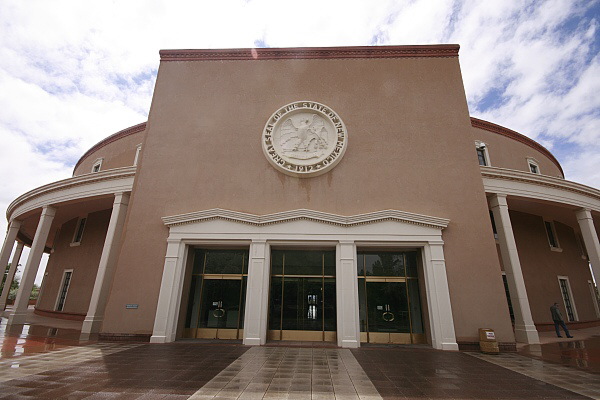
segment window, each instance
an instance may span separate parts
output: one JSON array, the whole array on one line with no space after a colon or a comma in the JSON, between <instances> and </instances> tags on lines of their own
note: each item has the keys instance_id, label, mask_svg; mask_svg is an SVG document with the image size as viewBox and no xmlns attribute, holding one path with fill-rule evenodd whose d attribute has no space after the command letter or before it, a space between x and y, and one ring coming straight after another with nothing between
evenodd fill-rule
<instances>
[{"instance_id":1,"label":"window","mask_svg":"<svg viewBox=\"0 0 600 400\"><path fill-rule=\"evenodd\" d=\"M140 151L141 153L142 144L139 144L136 149L135 158L134 156L134 161L133 165L136 166L137 166L139 159Z\"/></svg>"},{"instance_id":2,"label":"window","mask_svg":"<svg viewBox=\"0 0 600 400\"><path fill-rule=\"evenodd\" d=\"M492 226L493 233L496 240L498 239L498 234L495 222L494 216L492 210L489 210L489 213Z\"/></svg>"},{"instance_id":3,"label":"window","mask_svg":"<svg viewBox=\"0 0 600 400\"><path fill-rule=\"evenodd\" d=\"M57 300L55 310L58 311L63 311L66 298L71 279L73 271L72 269L70 270L65 270L63 276L62 282L60 288L59 294Z\"/></svg>"},{"instance_id":4,"label":"window","mask_svg":"<svg viewBox=\"0 0 600 400\"><path fill-rule=\"evenodd\" d=\"M544 224L547 235L548 240L551 250L556 251L562 251L559 244L558 237L557 238L554 222L546 221L544 221Z\"/></svg>"},{"instance_id":5,"label":"window","mask_svg":"<svg viewBox=\"0 0 600 400\"><path fill-rule=\"evenodd\" d=\"M81 242L84 231L87 218L83 217L78 219L72 242L71 241L71 246L75 246L80 244Z\"/></svg>"},{"instance_id":6,"label":"window","mask_svg":"<svg viewBox=\"0 0 600 400\"><path fill-rule=\"evenodd\" d=\"M572 322L578 319L569 282L568 277L564 276L559 276L558 279L561 292L567 316L566 314L568 322Z\"/></svg>"},{"instance_id":7,"label":"window","mask_svg":"<svg viewBox=\"0 0 600 400\"><path fill-rule=\"evenodd\" d=\"M540 172L539 163L534 158L528 157L527 160L530 172L536 174L540 174Z\"/></svg>"},{"instance_id":8,"label":"window","mask_svg":"<svg viewBox=\"0 0 600 400\"><path fill-rule=\"evenodd\" d=\"M488 166L490 165L489 158L489 154L487 150L487 146L485 143L478 141L475 142L479 165L482 166Z\"/></svg>"},{"instance_id":9,"label":"window","mask_svg":"<svg viewBox=\"0 0 600 400\"><path fill-rule=\"evenodd\" d=\"M515 319L514 313L511 300L510 295L507 278L505 272L502 272L502 277L506 296L509 310L509 314L512 322L514 323Z\"/></svg>"},{"instance_id":10,"label":"window","mask_svg":"<svg viewBox=\"0 0 600 400\"><path fill-rule=\"evenodd\" d=\"M94 163L92 167L92 173L99 172L101 169L102 164L103 160L102 158L98 158Z\"/></svg>"},{"instance_id":11,"label":"window","mask_svg":"<svg viewBox=\"0 0 600 400\"><path fill-rule=\"evenodd\" d=\"M478 157L479 165L481 166L485 166L487 165L485 155L485 150L480 148L476 149Z\"/></svg>"}]
</instances>

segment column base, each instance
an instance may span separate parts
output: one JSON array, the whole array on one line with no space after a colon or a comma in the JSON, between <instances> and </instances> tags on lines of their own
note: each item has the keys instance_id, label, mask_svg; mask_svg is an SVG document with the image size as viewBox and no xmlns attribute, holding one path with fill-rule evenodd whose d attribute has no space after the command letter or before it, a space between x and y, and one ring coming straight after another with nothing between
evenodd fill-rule
<instances>
[{"instance_id":1,"label":"column base","mask_svg":"<svg viewBox=\"0 0 600 400\"><path fill-rule=\"evenodd\" d=\"M94 334L99 333L103 322L103 318L101 317L97 317L91 316L93 317L86 316L86 317L82 324L81 333L84 334Z\"/></svg>"},{"instance_id":2,"label":"column base","mask_svg":"<svg viewBox=\"0 0 600 400\"><path fill-rule=\"evenodd\" d=\"M167 343L167 337L163 335L152 335L150 338L150 343Z\"/></svg>"},{"instance_id":3,"label":"column base","mask_svg":"<svg viewBox=\"0 0 600 400\"><path fill-rule=\"evenodd\" d=\"M360 346L360 342L356 340L341 340L338 344L340 347L345 348L359 348Z\"/></svg>"},{"instance_id":4,"label":"column base","mask_svg":"<svg viewBox=\"0 0 600 400\"><path fill-rule=\"evenodd\" d=\"M252 346L258 346L262 345L260 338L244 338L243 340L243 344L245 345Z\"/></svg>"},{"instance_id":5,"label":"column base","mask_svg":"<svg viewBox=\"0 0 600 400\"><path fill-rule=\"evenodd\" d=\"M515 326L515 340L520 343L533 344L540 344L539 336L535 326L530 326L526 325L524 326Z\"/></svg>"},{"instance_id":6,"label":"column base","mask_svg":"<svg viewBox=\"0 0 600 400\"><path fill-rule=\"evenodd\" d=\"M9 313L8 318L7 325L15 325L24 324L26 321L26 313Z\"/></svg>"},{"instance_id":7,"label":"column base","mask_svg":"<svg viewBox=\"0 0 600 400\"><path fill-rule=\"evenodd\" d=\"M441 350L450 351L458 351L459 349L459 347L457 343L455 342L449 342L445 343L442 343L440 348Z\"/></svg>"}]
</instances>

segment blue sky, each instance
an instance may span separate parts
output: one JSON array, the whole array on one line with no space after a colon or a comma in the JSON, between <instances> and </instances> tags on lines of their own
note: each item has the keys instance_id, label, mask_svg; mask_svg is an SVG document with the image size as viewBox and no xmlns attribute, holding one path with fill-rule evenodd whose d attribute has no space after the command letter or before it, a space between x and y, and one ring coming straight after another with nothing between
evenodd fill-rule
<instances>
[{"instance_id":1,"label":"blue sky","mask_svg":"<svg viewBox=\"0 0 600 400\"><path fill-rule=\"evenodd\" d=\"M119 130L146 120L159 61L158 50L164 49L201 48L385 45L456 43L461 44L460 63L471 115L511 128L537 140L554 153L563 166L567 179L600 188L600 0L464 0L362 1L352 0L287 2L254 0L242 1L142 1L0 0L0 209L5 210L13 199L32 188L70 176L75 162L94 143ZM7 222L0 219L0 230L4 231Z\"/></svg>"}]
</instances>

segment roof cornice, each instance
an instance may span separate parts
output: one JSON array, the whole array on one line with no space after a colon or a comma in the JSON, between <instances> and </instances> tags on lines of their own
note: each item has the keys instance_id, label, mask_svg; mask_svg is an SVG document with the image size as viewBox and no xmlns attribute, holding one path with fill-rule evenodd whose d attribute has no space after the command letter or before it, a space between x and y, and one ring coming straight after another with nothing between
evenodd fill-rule
<instances>
[{"instance_id":1,"label":"roof cornice","mask_svg":"<svg viewBox=\"0 0 600 400\"><path fill-rule=\"evenodd\" d=\"M430 57L458 57L460 45L454 44L441 44L437 45L376 46L330 47L266 48L211 49L167 50L159 51L161 61L203 61L226 60L272 60L295 59L348 59L381 58Z\"/></svg>"},{"instance_id":2,"label":"roof cornice","mask_svg":"<svg viewBox=\"0 0 600 400\"><path fill-rule=\"evenodd\" d=\"M23 194L11 202L7 209L6 214L7 220L10 221L20 215L13 215L16 209L24 204L29 203L42 196L54 193L64 193L68 190L73 190L69 194L61 197L61 201L71 200L85 197L85 189L78 191L74 188L81 187L85 187L95 183L109 181L117 181L135 177L136 166L123 167L111 169L93 173L89 173L68 178L50 183L31 190ZM117 188L111 187L107 189L109 193L113 193L117 191L131 191L131 186L128 182L125 189L121 183Z\"/></svg>"},{"instance_id":3,"label":"roof cornice","mask_svg":"<svg viewBox=\"0 0 600 400\"><path fill-rule=\"evenodd\" d=\"M558 189L562 191L574 193L592 199L592 205L579 203L565 194L561 194L560 198L545 198L555 201L574 206L593 209L595 211L600 211L600 190L592 187L560 178L504 168L485 166L480 166L481 174L484 179L484 186L487 190L485 179L508 181L523 183L547 188ZM530 198L539 198L540 193L546 196L549 192L539 190L526 192L522 191L512 193L508 190L506 194ZM494 190L498 190L496 185Z\"/></svg>"},{"instance_id":4,"label":"roof cornice","mask_svg":"<svg viewBox=\"0 0 600 400\"><path fill-rule=\"evenodd\" d=\"M564 178L564 172L559 162L549 150L537 142L522 134L502 126L483 120L477 118L471 117L471 123L473 127L482 129L505 136L522 143L538 151L548 157L559 169Z\"/></svg>"},{"instance_id":5,"label":"roof cornice","mask_svg":"<svg viewBox=\"0 0 600 400\"><path fill-rule=\"evenodd\" d=\"M145 122L126 128L112 135L111 135L97 143L93 146L87 151L81 157L76 164L73 171L75 171L85 158L86 158L91 154L103 147L109 144L122 138L145 130L146 126L146 122Z\"/></svg>"}]
</instances>

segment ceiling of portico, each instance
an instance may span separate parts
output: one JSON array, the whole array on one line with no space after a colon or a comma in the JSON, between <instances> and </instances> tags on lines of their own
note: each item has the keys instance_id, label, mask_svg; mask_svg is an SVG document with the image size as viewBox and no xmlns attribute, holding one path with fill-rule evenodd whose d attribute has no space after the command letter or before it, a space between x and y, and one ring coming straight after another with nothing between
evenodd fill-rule
<instances>
[{"instance_id":1,"label":"ceiling of portico","mask_svg":"<svg viewBox=\"0 0 600 400\"><path fill-rule=\"evenodd\" d=\"M85 199L80 199L52 205L57 209L46 243L47 251L51 248L56 233L59 227L69 220L87 215L87 214L112 208L114 196L108 195ZM24 242L27 246L31 245L39 220L41 213L41 209L39 208L19 216L19 219L22 223L19 234L18 239Z\"/></svg>"},{"instance_id":2,"label":"ceiling of portico","mask_svg":"<svg viewBox=\"0 0 600 400\"><path fill-rule=\"evenodd\" d=\"M560 222L571 227L577 231L579 230L579 225L575 213L581 208L561 203L552 202L548 201L514 196L508 196L507 199L509 210L542 216L543 218ZM592 211L592 214L598 234L600 235L600 213Z\"/></svg>"}]
</instances>

